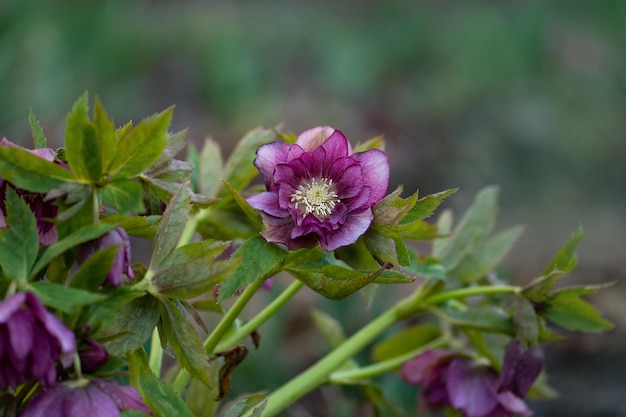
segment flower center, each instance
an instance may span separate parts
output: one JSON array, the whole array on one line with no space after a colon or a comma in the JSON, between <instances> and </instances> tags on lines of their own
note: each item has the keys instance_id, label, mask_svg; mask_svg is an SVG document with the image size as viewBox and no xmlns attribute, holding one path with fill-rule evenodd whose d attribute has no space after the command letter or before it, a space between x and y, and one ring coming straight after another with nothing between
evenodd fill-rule
<instances>
[{"instance_id":1,"label":"flower center","mask_svg":"<svg viewBox=\"0 0 626 417\"><path fill-rule=\"evenodd\" d=\"M295 192L291 196L291 202L295 203L294 206L297 211L301 205L305 215L311 213L319 219L330 215L333 209L340 200L333 186L332 179L321 178L321 179L314 178L311 181L301 184Z\"/></svg>"}]
</instances>

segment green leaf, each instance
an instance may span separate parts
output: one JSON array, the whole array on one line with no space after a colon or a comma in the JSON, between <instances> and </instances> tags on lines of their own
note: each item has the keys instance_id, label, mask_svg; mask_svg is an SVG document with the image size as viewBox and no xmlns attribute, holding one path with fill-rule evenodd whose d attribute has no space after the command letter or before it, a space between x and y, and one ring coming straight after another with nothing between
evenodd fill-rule
<instances>
[{"instance_id":1,"label":"green leaf","mask_svg":"<svg viewBox=\"0 0 626 417\"><path fill-rule=\"evenodd\" d=\"M199 156L199 165L196 165L198 174L197 189L199 193L216 198L222 188L223 184L221 180L222 176L223 161L219 145L214 141L210 139L206 140Z\"/></svg>"},{"instance_id":2,"label":"green leaf","mask_svg":"<svg viewBox=\"0 0 626 417\"><path fill-rule=\"evenodd\" d=\"M35 293L44 304L51 307L68 314L76 312L78 308L105 300L107 297L101 294L96 294L76 288L68 288L62 285L43 281L39 281L28 284L28 289Z\"/></svg>"},{"instance_id":3,"label":"green leaf","mask_svg":"<svg viewBox=\"0 0 626 417\"><path fill-rule=\"evenodd\" d=\"M380 265L387 267L399 267L398 255L396 251L396 246L394 242L391 238L387 237L373 229L371 229L363 236L364 242L368 250Z\"/></svg>"},{"instance_id":4,"label":"green leaf","mask_svg":"<svg viewBox=\"0 0 626 417\"><path fill-rule=\"evenodd\" d=\"M145 295L145 291L138 291L125 286L119 286L114 288L103 288L99 291L106 296L106 300L84 307L82 311L81 318L82 322L90 327L90 335L93 337L99 337L100 333L104 331L110 331L109 329L118 318L118 314L120 310L128 305L131 301L136 299ZM114 337L120 335L112 335Z\"/></svg>"},{"instance_id":5,"label":"green leaf","mask_svg":"<svg viewBox=\"0 0 626 417\"><path fill-rule=\"evenodd\" d=\"M416 193L405 199L400 196L403 190L402 186L399 186L398 188L386 196L374 206L372 210L374 215L374 219L372 227L380 229L384 234L385 226L397 225L411 209L417 201L418 197Z\"/></svg>"},{"instance_id":6,"label":"green leaf","mask_svg":"<svg viewBox=\"0 0 626 417\"><path fill-rule=\"evenodd\" d=\"M157 416L162 417L194 417L193 415L183 400L174 390L169 384L155 376L146 364L133 365L132 369L138 374L139 387L147 404L154 410Z\"/></svg>"},{"instance_id":7,"label":"green leaf","mask_svg":"<svg viewBox=\"0 0 626 417\"><path fill-rule=\"evenodd\" d=\"M31 271L31 276L35 275L40 271L55 258L63 253L79 244L84 243L97 238L116 227L114 224L98 223L96 224L91 224L75 231L75 232L59 241L44 248Z\"/></svg>"},{"instance_id":8,"label":"green leaf","mask_svg":"<svg viewBox=\"0 0 626 417\"><path fill-rule=\"evenodd\" d=\"M231 244L231 242L225 241L218 241L210 239L206 239L198 242L193 242L175 249L171 254L167 256L161 264L162 267L188 262L201 258L206 258L210 262L224 252Z\"/></svg>"},{"instance_id":9,"label":"green leaf","mask_svg":"<svg viewBox=\"0 0 626 417\"><path fill-rule=\"evenodd\" d=\"M115 156L117 145L116 129L113 121L108 116L104 108L97 97L94 104L93 125L95 129L95 141L92 145L94 149L94 157L100 158L101 174L106 174Z\"/></svg>"},{"instance_id":10,"label":"green leaf","mask_svg":"<svg viewBox=\"0 0 626 417\"><path fill-rule=\"evenodd\" d=\"M36 259L39 247L39 238L37 225L35 216L28 205L17 193L12 187L6 187L6 199L5 203L7 216L4 219L7 227L0 229L0 264L4 276L10 279L21 281L25 281Z\"/></svg>"},{"instance_id":11,"label":"green leaf","mask_svg":"<svg viewBox=\"0 0 626 417\"><path fill-rule=\"evenodd\" d=\"M154 240L150 269L156 269L171 252L176 248L188 220L191 207L190 205L189 192L187 186L181 186L171 199L162 217Z\"/></svg>"},{"instance_id":12,"label":"green leaf","mask_svg":"<svg viewBox=\"0 0 626 417\"><path fill-rule=\"evenodd\" d=\"M163 165L172 160L179 153L184 149L186 142L187 129L174 133L166 132L167 138L167 144L155 166L155 167L159 167Z\"/></svg>"},{"instance_id":13,"label":"green leaf","mask_svg":"<svg viewBox=\"0 0 626 417\"><path fill-rule=\"evenodd\" d=\"M261 230L263 226L263 223L260 215L247 201L227 180L222 181L232 196L234 200L237 205L244 213L250 220L253 226L257 230Z\"/></svg>"},{"instance_id":14,"label":"green leaf","mask_svg":"<svg viewBox=\"0 0 626 417\"><path fill-rule=\"evenodd\" d=\"M161 323L159 327L162 342L168 341L183 367L189 371L191 375L197 378L210 388L211 382L209 376L211 368L209 357L198 334L195 329L183 313L180 302L173 300L161 299Z\"/></svg>"},{"instance_id":15,"label":"green leaf","mask_svg":"<svg viewBox=\"0 0 626 417\"><path fill-rule=\"evenodd\" d=\"M140 124L136 126L118 141L117 151L109 169L109 173L114 179L123 178L132 178L140 174L157 162L168 143L168 137L166 132L172 118L173 108L170 108L159 114L142 120Z\"/></svg>"},{"instance_id":16,"label":"green leaf","mask_svg":"<svg viewBox=\"0 0 626 417\"><path fill-rule=\"evenodd\" d=\"M453 215L451 209L445 209L440 215L437 219L436 227L439 234L443 236L447 236L451 233L453 221ZM437 239L433 241L432 250L432 256L439 259L443 250L449 245L448 239Z\"/></svg>"},{"instance_id":17,"label":"green leaf","mask_svg":"<svg viewBox=\"0 0 626 417\"><path fill-rule=\"evenodd\" d=\"M356 153L364 152L371 149L379 149L383 150L384 146L384 136L381 135L370 139L363 143L360 143L355 146L353 151Z\"/></svg>"},{"instance_id":18,"label":"green leaf","mask_svg":"<svg viewBox=\"0 0 626 417\"><path fill-rule=\"evenodd\" d=\"M545 315L549 320L570 330L575 330L589 332L600 332L610 330L615 326L603 318L602 319L601 313L596 310L594 306L579 298L581 295L585 295L595 291L602 287L573 287L560 290L548 299L545 308Z\"/></svg>"},{"instance_id":19,"label":"green leaf","mask_svg":"<svg viewBox=\"0 0 626 417\"><path fill-rule=\"evenodd\" d=\"M468 252L484 239L491 231L494 225L497 212L497 203L498 189L495 187L486 187L478 193L473 203L456 227L455 232L451 237L439 240L438 253L433 253L434 256L440 259L446 270L451 271L468 253Z\"/></svg>"},{"instance_id":20,"label":"green leaf","mask_svg":"<svg viewBox=\"0 0 626 417\"><path fill-rule=\"evenodd\" d=\"M115 257L121 245L115 245L93 253L80 267L72 279L69 287L81 289L88 291L96 291L102 285L105 280L107 275L114 263Z\"/></svg>"},{"instance_id":21,"label":"green leaf","mask_svg":"<svg viewBox=\"0 0 626 417\"><path fill-rule=\"evenodd\" d=\"M134 299L123 306L115 315L115 320L106 330L104 337L113 339L106 344L106 348L112 355L122 356L141 347L152 334L159 321L159 302L152 296L148 294L138 298Z\"/></svg>"},{"instance_id":22,"label":"green leaf","mask_svg":"<svg viewBox=\"0 0 626 417\"><path fill-rule=\"evenodd\" d=\"M470 251L452 270L448 272L448 277L464 283L471 283L477 281L495 268L510 250L523 231L523 227L514 227L497 234L485 242L481 245L477 245L474 250Z\"/></svg>"},{"instance_id":23,"label":"green leaf","mask_svg":"<svg viewBox=\"0 0 626 417\"><path fill-rule=\"evenodd\" d=\"M145 209L142 200L142 195L143 191L141 185L135 181L127 179L123 179L110 182L100 189L100 196L104 204L113 208L123 215L127 215L133 213L142 213Z\"/></svg>"},{"instance_id":24,"label":"green leaf","mask_svg":"<svg viewBox=\"0 0 626 417\"><path fill-rule=\"evenodd\" d=\"M417 201L402 219L401 224L405 224L415 222L429 217L442 202L446 198L457 191L459 188L456 188L425 196Z\"/></svg>"},{"instance_id":25,"label":"green leaf","mask_svg":"<svg viewBox=\"0 0 626 417\"><path fill-rule=\"evenodd\" d=\"M399 225L398 230L400 237L404 239L419 240L430 240L445 237L438 233L437 226L427 223L423 221L416 221L411 223Z\"/></svg>"},{"instance_id":26,"label":"green leaf","mask_svg":"<svg viewBox=\"0 0 626 417\"><path fill-rule=\"evenodd\" d=\"M213 289L215 285L223 281L233 270L239 266L241 259L232 259L216 262L210 257L203 257L194 259L181 263L172 264L162 269L156 271L151 282L158 288L159 293L168 297L178 299L189 299L204 294Z\"/></svg>"},{"instance_id":27,"label":"green leaf","mask_svg":"<svg viewBox=\"0 0 626 417\"><path fill-rule=\"evenodd\" d=\"M539 326L535 309L532 303L523 297L516 297L515 299L513 321L514 324L516 337L522 341L535 347L538 343L539 331Z\"/></svg>"},{"instance_id":28,"label":"green leaf","mask_svg":"<svg viewBox=\"0 0 626 417\"><path fill-rule=\"evenodd\" d=\"M347 267L343 267L339 265L326 265L320 268L312 265L304 265L294 268L286 268L292 275L301 281L310 288L327 298L337 300L344 298L373 282L385 271L384 267L372 272L368 273L359 272Z\"/></svg>"},{"instance_id":29,"label":"green leaf","mask_svg":"<svg viewBox=\"0 0 626 417\"><path fill-rule=\"evenodd\" d=\"M84 179L95 183L101 180L103 170L100 144L97 139L95 129L88 116L88 96L85 92L74 104L72 110L67 117L66 121L65 142L65 156L72 171L77 178Z\"/></svg>"},{"instance_id":30,"label":"green leaf","mask_svg":"<svg viewBox=\"0 0 626 417\"><path fill-rule=\"evenodd\" d=\"M247 133L238 143L224 166L222 177L236 189L240 190L246 187L251 180L258 174L258 170L253 164L256 154L257 148L276 139L275 133L271 130L258 128Z\"/></svg>"},{"instance_id":31,"label":"green leaf","mask_svg":"<svg viewBox=\"0 0 626 417\"><path fill-rule=\"evenodd\" d=\"M131 217L119 215L111 215L102 219L102 222L114 224L125 229L128 235L153 240L156 233L159 221L162 217L160 215L144 216L135 216Z\"/></svg>"},{"instance_id":32,"label":"green leaf","mask_svg":"<svg viewBox=\"0 0 626 417\"><path fill-rule=\"evenodd\" d=\"M4 180L9 182L18 188L34 192L45 193L53 189L58 187L64 183L73 180L73 175L66 169L52 162L50 162L22 148L10 145L6 147L0 145L0 175Z\"/></svg>"},{"instance_id":33,"label":"green leaf","mask_svg":"<svg viewBox=\"0 0 626 417\"><path fill-rule=\"evenodd\" d=\"M501 309L495 306L481 306L461 311L446 307L439 309L432 309L436 314L441 316L452 324L463 327L467 327L490 332L504 333L510 335L514 335L514 330L512 321L508 314Z\"/></svg>"},{"instance_id":34,"label":"green leaf","mask_svg":"<svg viewBox=\"0 0 626 417\"><path fill-rule=\"evenodd\" d=\"M260 417L267 404L268 398L266 394L253 394L237 400L225 413L224 417Z\"/></svg>"},{"instance_id":35,"label":"green leaf","mask_svg":"<svg viewBox=\"0 0 626 417\"><path fill-rule=\"evenodd\" d=\"M410 250L411 264L405 269L419 276L431 277L446 280L446 273L445 269L441 264L438 259L430 257L421 257L414 251Z\"/></svg>"},{"instance_id":36,"label":"green leaf","mask_svg":"<svg viewBox=\"0 0 626 417\"><path fill-rule=\"evenodd\" d=\"M149 415L136 410L134 410L127 409L122 411L121 410L120 417L144 417Z\"/></svg>"},{"instance_id":37,"label":"green leaf","mask_svg":"<svg viewBox=\"0 0 626 417\"><path fill-rule=\"evenodd\" d=\"M34 145L36 149L45 148L47 145L47 141L44 134L43 130L39 122L36 118L31 108L28 117L31 129L32 135L34 141Z\"/></svg>"},{"instance_id":38,"label":"green leaf","mask_svg":"<svg viewBox=\"0 0 626 417\"><path fill-rule=\"evenodd\" d=\"M411 327L403 330L394 334L382 342L375 346L372 353L372 357L375 362L379 362L394 358L414 350L432 341L440 336L440 331L437 327L426 325Z\"/></svg>"},{"instance_id":39,"label":"green leaf","mask_svg":"<svg viewBox=\"0 0 626 417\"><path fill-rule=\"evenodd\" d=\"M548 275L555 271L560 271L564 274L568 273L576 267L578 260L575 250L576 247L582 238L583 234L582 227L579 227L573 234L573 235L569 242L562 248L559 251L544 270L543 275Z\"/></svg>"},{"instance_id":40,"label":"green leaf","mask_svg":"<svg viewBox=\"0 0 626 417\"><path fill-rule=\"evenodd\" d=\"M288 252L284 249L272 243L267 242L263 237L257 235L245 241L233 254L231 258L241 258L241 265L223 282L219 292L218 301L221 302L233 295L235 292L258 279L267 278L276 273L277 268L286 257Z\"/></svg>"}]
</instances>

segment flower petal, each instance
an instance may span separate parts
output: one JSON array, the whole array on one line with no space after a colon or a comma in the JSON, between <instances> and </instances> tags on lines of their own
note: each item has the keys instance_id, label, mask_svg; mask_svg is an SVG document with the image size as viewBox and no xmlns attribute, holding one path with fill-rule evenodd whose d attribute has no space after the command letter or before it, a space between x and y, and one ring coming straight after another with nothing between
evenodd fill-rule
<instances>
[{"instance_id":1,"label":"flower petal","mask_svg":"<svg viewBox=\"0 0 626 417\"><path fill-rule=\"evenodd\" d=\"M430 349L418 355L413 359L402 364L401 371L401 378L407 382L414 385L418 385L423 383L425 376L429 369L437 363L441 359L451 355L451 352L445 350L435 349Z\"/></svg>"},{"instance_id":2,"label":"flower petal","mask_svg":"<svg viewBox=\"0 0 626 417\"><path fill-rule=\"evenodd\" d=\"M368 209L359 213L349 213L344 224L338 229L324 237L320 237L320 246L327 251L333 251L339 247L349 245L356 242L361 235L365 233L371 224L373 219L373 215L372 210Z\"/></svg>"},{"instance_id":3,"label":"flower petal","mask_svg":"<svg viewBox=\"0 0 626 417\"><path fill-rule=\"evenodd\" d=\"M291 217L285 218L279 218L271 216L261 212L261 215L263 219L264 229L261 234L269 242L284 244L286 246L291 250L301 249L307 247L309 248L315 246L316 242L315 238L311 236L302 237L297 239L291 239L291 233L295 225Z\"/></svg>"},{"instance_id":4,"label":"flower petal","mask_svg":"<svg viewBox=\"0 0 626 417\"><path fill-rule=\"evenodd\" d=\"M271 216L283 218L288 216L289 214L286 210L280 207L278 194L274 192L264 192L252 196L247 199L248 203L254 208L263 211Z\"/></svg>"},{"instance_id":5,"label":"flower petal","mask_svg":"<svg viewBox=\"0 0 626 417\"><path fill-rule=\"evenodd\" d=\"M532 412L524 401L509 391L507 391L497 395L497 398L500 405L502 407L509 413L516 414L520 414L525 417L531 416Z\"/></svg>"},{"instance_id":6,"label":"flower petal","mask_svg":"<svg viewBox=\"0 0 626 417\"><path fill-rule=\"evenodd\" d=\"M267 189L270 190L273 186L272 178L274 170L277 164L281 163L286 161L287 152L289 151L289 145L282 142L273 142L260 146L257 150L256 154L257 156L253 163L259 170L264 178L264 182Z\"/></svg>"},{"instance_id":7,"label":"flower petal","mask_svg":"<svg viewBox=\"0 0 626 417\"><path fill-rule=\"evenodd\" d=\"M332 163L334 160L351 155L353 154L352 148L348 140L341 131L335 129L334 133L320 146L326 151L326 163Z\"/></svg>"},{"instance_id":8,"label":"flower petal","mask_svg":"<svg viewBox=\"0 0 626 417\"><path fill-rule=\"evenodd\" d=\"M360 161L364 179L364 185L372 188L372 192L370 204L373 205L382 199L385 195L389 186L390 170L390 165L387 155L383 152L377 149L373 149L365 152L354 154L352 157Z\"/></svg>"},{"instance_id":9,"label":"flower petal","mask_svg":"<svg viewBox=\"0 0 626 417\"><path fill-rule=\"evenodd\" d=\"M335 129L329 126L319 126L307 130L301 133L296 140L296 144L300 146L303 150L307 151L311 151L320 146L335 132Z\"/></svg>"},{"instance_id":10,"label":"flower petal","mask_svg":"<svg viewBox=\"0 0 626 417\"><path fill-rule=\"evenodd\" d=\"M451 405L456 409L463 410L466 417L483 417L496 407L497 401L495 390L495 386L497 382L497 377L491 369L484 367L474 365L471 361L462 358L458 358L451 361L448 371L447 387Z\"/></svg>"}]
</instances>

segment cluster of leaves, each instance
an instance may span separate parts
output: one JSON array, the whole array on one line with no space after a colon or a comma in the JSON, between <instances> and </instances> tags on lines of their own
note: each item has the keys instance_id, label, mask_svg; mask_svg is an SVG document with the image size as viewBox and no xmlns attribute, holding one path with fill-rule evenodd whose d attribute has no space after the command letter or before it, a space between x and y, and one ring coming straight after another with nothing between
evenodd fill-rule
<instances>
[{"instance_id":1,"label":"cluster of leaves","mask_svg":"<svg viewBox=\"0 0 626 417\"><path fill-rule=\"evenodd\" d=\"M579 297L595 292L603 286L585 286L555 289L555 283L576 266L575 247L581 236L580 230L555 257L541 275L523 288L516 287L495 299L483 296L495 287L493 272L522 231L515 227L492 235L497 211L497 188L485 188L454 229L451 212L444 212L434 225L425 221L455 189L421 197L416 193L404 198L400 186L373 207L374 220L368 231L354 244L328 253L319 247L292 251L261 238L261 216L246 202L246 196L258 191L254 161L256 148L277 139L293 144L296 137L267 129L254 129L241 140L226 160L215 142L207 140L201 150L190 148L187 161L174 159L184 148L185 132L169 133L172 108L138 123L116 127L97 99L90 118L86 93L77 100L66 121L65 146L56 153L69 169L47 161L20 147L0 147L0 176L20 190L44 194L60 207L55 222L59 235L56 243L40 248L36 218L26 202L10 187L6 194L6 228L0 230L0 292L14 287L35 293L47 307L57 312L78 336L85 332L104 345L111 356L108 364L97 373L103 376L126 375L158 416L213 416L229 385L233 368L246 356L245 348L233 345L217 351L201 339L209 332L199 311L208 310L227 316L224 300L283 271L326 298L337 301L368 286L370 299L375 296L376 284L406 284L423 279L412 300L398 314L397 319L428 311L432 320L402 329L375 345L372 354L373 363L397 363L445 336L450 341L469 340L480 353L499 366L498 345L487 336L494 334L522 340L531 345L559 340L559 335L546 324L551 322L570 330L601 331L612 328L594 308ZM152 241L150 262L133 264L135 279L115 288L101 285L115 260L117 245L97 252L76 269L74 248L103 235L117 226L124 228L129 235ZM360 384L369 400L385 416L395 409L377 385L349 375L362 369L356 361L346 361L328 381L345 384ZM333 349L348 340L340 324L324 313L314 313L314 321ZM261 415L267 397L256 395L243 399L226 412L226 416ZM158 351L158 340L161 348L173 352L178 362L163 380L150 355ZM36 148L47 147L43 131L31 113L30 121ZM192 378L184 396L169 383L186 371ZM423 256L407 242L414 240L433 240L432 253ZM355 147L356 152L382 147L382 139L376 138ZM152 337L152 350L147 353L144 346ZM227 322L225 333L237 326ZM197 231L201 240L190 238Z\"/></svg>"}]
</instances>

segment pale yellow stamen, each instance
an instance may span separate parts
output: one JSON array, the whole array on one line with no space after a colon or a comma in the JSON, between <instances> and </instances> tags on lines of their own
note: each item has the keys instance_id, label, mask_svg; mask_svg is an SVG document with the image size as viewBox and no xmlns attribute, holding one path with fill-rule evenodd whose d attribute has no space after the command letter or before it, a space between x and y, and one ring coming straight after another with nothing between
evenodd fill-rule
<instances>
[{"instance_id":1,"label":"pale yellow stamen","mask_svg":"<svg viewBox=\"0 0 626 417\"><path fill-rule=\"evenodd\" d=\"M340 200L334 189L332 179L323 178L319 179L314 178L311 181L303 183L298 188L291 196L291 202L295 203L294 207L297 211L300 206L305 215L311 213L319 219L329 216L336 205Z\"/></svg>"}]
</instances>

